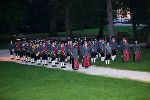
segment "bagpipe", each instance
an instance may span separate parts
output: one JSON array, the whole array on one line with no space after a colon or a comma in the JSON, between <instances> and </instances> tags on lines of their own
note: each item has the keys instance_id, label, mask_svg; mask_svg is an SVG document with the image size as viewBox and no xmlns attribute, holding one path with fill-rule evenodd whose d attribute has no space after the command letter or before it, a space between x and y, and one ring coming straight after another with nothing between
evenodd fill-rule
<instances>
[{"instance_id":1,"label":"bagpipe","mask_svg":"<svg viewBox=\"0 0 150 100\"><path fill-rule=\"evenodd\" d=\"M57 54L60 55L67 56L65 52L63 51L58 50Z\"/></svg>"}]
</instances>

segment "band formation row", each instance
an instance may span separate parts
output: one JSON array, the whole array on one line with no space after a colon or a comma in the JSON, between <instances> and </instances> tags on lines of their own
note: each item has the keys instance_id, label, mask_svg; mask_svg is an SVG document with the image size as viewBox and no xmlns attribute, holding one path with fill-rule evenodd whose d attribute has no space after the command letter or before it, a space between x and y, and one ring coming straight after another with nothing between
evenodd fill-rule
<instances>
[{"instance_id":1,"label":"band formation row","mask_svg":"<svg viewBox=\"0 0 150 100\"><path fill-rule=\"evenodd\" d=\"M72 68L75 70L78 70L79 68L79 56L82 60L82 66L86 68L88 68L91 64L96 62L96 58L97 59L101 59L97 61L101 61L104 62L104 60L106 64L110 64L110 59L113 61L115 61L117 52L118 50L117 43L114 37L111 38L110 41L107 41L103 39L104 38L98 40L96 39L87 40L87 38L86 37L82 38L77 38L69 39L64 41L47 39L47 41L45 38L41 40L37 39L29 41L28 41L25 39L17 39L14 41L10 41L9 46L10 53L12 61L14 59L20 60L24 62L29 63L29 62L33 63L37 62L38 65L42 64L44 66L48 64L48 63L52 63L52 67L57 67L57 65L55 64L61 63L61 68L66 68L65 66L67 62L71 62L69 63L72 64ZM129 51L130 53L129 45L126 38L122 38L122 39L120 42L120 47L122 54L122 61L124 62L128 62L129 60ZM134 49L134 61L140 61L140 47L137 41L135 41L135 43L133 47Z\"/></svg>"}]
</instances>

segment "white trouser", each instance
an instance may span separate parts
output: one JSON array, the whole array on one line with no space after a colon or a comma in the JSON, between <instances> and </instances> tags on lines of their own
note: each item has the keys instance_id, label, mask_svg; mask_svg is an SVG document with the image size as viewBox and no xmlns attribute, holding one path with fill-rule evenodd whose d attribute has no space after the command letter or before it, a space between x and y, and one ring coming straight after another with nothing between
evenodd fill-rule
<instances>
[{"instance_id":1,"label":"white trouser","mask_svg":"<svg viewBox=\"0 0 150 100\"><path fill-rule=\"evenodd\" d=\"M105 59L105 57L101 57L101 58L102 63Z\"/></svg>"},{"instance_id":2,"label":"white trouser","mask_svg":"<svg viewBox=\"0 0 150 100\"><path fill-rule=\"evenodd\" d=\"M105 60L106 64L110 64L110 60Z\"/></svg>"},{"instance_id":3,"label":"white trouser","mask_svg":"<svg viewBox=\"0 0 150 100\"><path fill-rule=\"evenodd\" d=\"M52 61L52 65L55 65L55 61Z\"/></svg>"}]
</instances>

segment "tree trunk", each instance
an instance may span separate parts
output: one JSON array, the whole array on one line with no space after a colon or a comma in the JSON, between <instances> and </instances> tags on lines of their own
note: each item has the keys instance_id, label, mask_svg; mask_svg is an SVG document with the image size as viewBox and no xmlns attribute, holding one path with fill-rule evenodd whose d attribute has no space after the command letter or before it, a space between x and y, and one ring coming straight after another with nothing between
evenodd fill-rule
<instances>
[{"instance_id":1,"label":"tree trunk","mask_svg":"<svg viewBox=\"0 0 150 100\"><path fill-rule=\"evenodd\" d=\"M51 6L51 11L50 24L50 36L55 36L57 32L56 23L56 13L54 5L52 8Z\"/></svg>"},{"instance_id":2,"label":"tree trunk","mask_svg":"<svg viewBox=\"0 0 150 100\"><path fill-rule=\"evenodd\" d=\"M129 2L131 15L132 15L132 24L133 26L132 27L134 36L134 40L138 39L137 38L137 34L136 23L136 11L135 6L136 8L135 1L134 0L130 0Z\"/></svg>"},{"instance_id":3,"label":"tree trunk","mask_svg":"<svg viewBox=\"0 0 150 100\"><path fill-rule=\"evenodd\" d=\"M69 37L67 36L71 37L72 35L71 23L70 12L70 7L69 3L67 3L70 1L66 0L65 5L65 23L66 33L66 37ZM68 2L67 2L67 1L68 1Z\"/></svg>"},{"instance_id":4,"label":"tree trunk","mask_svg":"<svg viewBox=\"0 0 150 100\"><path fill-rule=\"evenodd\" d=\"M134 35L134 40L138 39L137 38L136 25L135 19L133 17L134 17L134 13L132 16L132 23L133 27L132 26Z\"/></svg>"},{"instance_id":5,"label":"tree trunk","mask_svg":"<svg viewBox=\"0 0 150 100\"><path fill-rule=\"evenodd\" d=\"M149 7L150 1L148 0L147 1L147 21L148 19L147 23L148 21L147 26L147 35L148 33L147 38L147 44L146 44L149 49L150 47L150 5Z\"/></svg>"},{"instance_id":6,"label":"tree trunk","mask_svg":"<svg viewBox=\"0 0 150 100\"><path fill-rule=\"evenodd\" d=\"M110 0L106 0L107 8L107 12L108 20L109 34L109 40L113 35L114 37L114 27L113 20L112 7L112 1Z\"/></svg>"},{"instance_id":7,"label":"tree trunk","mask_svg":"<svg viewBox=\"0 0 150 100\"><path fill-rule=\"evenodd\" d=\"M99 39L104 37L103 31L104 29L105 23L105 19L103 15L100 21L99 28L99 33L97 37Z\"/></svg>"}]
</instances>

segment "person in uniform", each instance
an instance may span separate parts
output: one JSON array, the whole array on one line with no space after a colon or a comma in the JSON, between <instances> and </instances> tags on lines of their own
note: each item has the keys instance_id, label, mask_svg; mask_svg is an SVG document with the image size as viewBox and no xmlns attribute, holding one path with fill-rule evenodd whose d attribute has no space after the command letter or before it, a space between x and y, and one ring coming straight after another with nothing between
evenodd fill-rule
<instances>
[{"instance_id":1,"label":"person in uniform","mask_svg":"<svg viewBox=\"0 0 150 100\"><path fill-rule=\"evenodd\" d=\"M31 58L32 46L32 41L30 41L28 48L29 49L28 62L31 62Z\"/></svg>"},{"instance_id":2,"label":"person in uniform","mask_svg":"<svg viewBox=\"0 0 150 100\"><path fill-rule=\"evenodd\" d=\"M38 41L41 43L39 44L40 50L40 60L42 63L42 56L43 44L42 40Z\"/></svg>"},{"instance_id":3,"label":"person in uniform","mask_svg":"<svg viewBox=\"0 0 150 100\"><path fill-rule=\"evenodd\" d=\"M10 41L9 46L10 56L12 61L14 58L14 56L15 44L13 44L13 41Z\"/></svg>"},{"instance_id":4,"label":"person in uniform","mask_svg":"<svg viewBox=\"0 0 150 100\"><path fill-rule=\"evenodd\" d=\"M129 62L129 45L127 41L127 39L125 39L123 47L123 62Z\"/></svg>"},{"instance_id":5,"label":"person in uniform","mask_svg":"<svg viewBox=\"0 0 150 100\"><path fill-rule=\"evenodd\" d=\"M40 58L40 47L38 43L37 42L35 48L36 60L38 65L42 64L41 63Z\"/></svg>"},{"instance_id":6,"label":"person in uniform","mask_svg":"<svg viewBox=\"0 0 150 100\"><path fill-rule=\"evenodd\" d=\"M72 58L73 46L72 41L70 41L69 48L70 61L70 65L72 63L73 59Z\"/></svg>"},{"instance_id":7,"label":"person in uniform","mask_svg":"<svg viewBox=\"0 0 150 100\"><path fill-rule=\"evenodd\" d=\"M56 59L55 60L56 64L59 64L60 58L59 60L60 56L60 50L59 49L61 45L60 46L60 41L56 42L58 41L55 41L55 45L56 55Z\"/></svg>"},{"instance_id":8,"label":"person in uniform","mask_svg":"<svg viewBox=\"0 0 150 100\"><path fill-rule=\"evenodd\" d=\"M23 56L22 59L24 61L26 61L26 55L25 51L26 53L25 49L26 41L24 41L22 45L22 51L23 49L22 56Z\"/></svg>"},{"instance_id":9,"label":"person in uniform","mask_svg":"<svg viewBox=\"0 0 150 100\"><path fill-rule=\"evenodd\" d=\"M105 48L106 44L103 38L100 46L101 59L102 62L104 62L105 58L104 52L105 54Z\"/></svg>"},{"instance_id":10,"label":"person in uniform","mask_svg":"<svg viewBox=\"0 0 150 100\"><path fill-rule=\"evenodd\" d=\"M65 42L65 55L66 53L65 59L65 63L67 63L68 59L68 45L66 41Z\"/></svg>"},{"instance_id":11,"label":"person in uniform","mask_svg":"<svg viewBox=\"0 0 150 100\"><path fill-rule=\"evenodd\" d=\"M90 49L87 45L87 42L84 43L83 52L83 67L88 68L90 65Z\"/></svg>"},{"instance_id":12,"label":"person in uniform","mask_svg":"<svg viewBox=\"0 0 150 100\"><path fill-rule=\"evenodd\" d=\"M52 60L50 52L51 52L51 41L49 39L48 42L46 44L47 49L48 53L47 57L48 56L48 58L47 58L49 63L51 63L51 59Z\"/></svg>"},{"instance_id":13,"label":"person in uniform","mask_svg":"<svg viewBox=\"0 0 150 100\"><path fill-rule=\"evenodd\" d=\"M92 39L91 48L91 62L94 63L96 62L97 49L97 45L95 41L93 40Z\"/></svg>"},{"instance_id":14,"label":"person in uniform","mask_svg":"<svg viewBox=\"0 0 150 100\"><path fill-rule=\"evenodd\" d=\"M24 46L25 52L25 58L26 64L28 62L29 50L29 45L27 41L26 42Z\"/></svg>"},{"instance_id":15,"label":"person in uniform","mask_svg":"<svg viewBox=\"0 0 150 100\"><path fill-rule=\"evenodd\" d=\"M72 69L74 70L78 70L79 68L78 54L78 48L76 44L75 46L75 42L73 43L74 47L73 45L72 56L72 60L73 58L72 65Z\"/></svg>"},{"instance_id":16,"label":"person in uniform","mask_svg":"<svg viewBox=\"0 0 150 100\"><path fill-rule=\"evenodd\" d=\"M52 60L52 67L57 67L55 63L56 55L56 51L55 42L52 42L51 52Z\"/></svg>"},{"instance_id":17,"label":"person in uniform","mask_svg":"<svg viewBox=\"0 0 150 100\"><path fill-rule=\"evenodd\" d=\"M21 41L20 40L19 47L20 58L23 62L23 46Z\"/></svg>"},{"instance_id":18,"label":"person in uniform","mask_svg":"<svg viewBox=\"0 0 150 100\"><path fill-rule=\"evenodd\" d=\"M47 52L45 42L43 42L42 53L42 62L43 66L47 65Z\"/></svg>"},{"instance_id":19,"label":"person in uniform","mask_svg":"<svg viewBox=\"0 0 150 100\"><path fill-rule=\"evenodd\" d=\"M134 46L133 44L134 52L134 57L133 58L135 62L141 61L140 60L140 51L141 53L140 49L140 45L139 45L137 40L136 39Z\"/></svg>"},{"instance_id":20,"label":"person in uniform","mask_svg":"<svg viewBox=\"0 0 150 100\"><path fill-rule=\"evenodd\" d=\"M105 59L106 64L110 64L110 60L111 54L112 52L111 47L109 42L107 42L105 49L105 54L106 58Z\"/></svg>"},{"instance_id":21,"label":"person in uniform","mask_svg":"<svg viewBox=\"0 0 150 100\"><path fill-rule=\"evenodd\" d=\"M64 44L62 41L60 48L59 47L60 52L60 56L61 68L66 68L65 65L66 51L65 53L66 49L65 51L66 47L65 49Z\"/></svg>"},{"instance_id":22,"label":"person in uniform","mask_svg":"<svg viewBox=\"0 0 150 100\"><path fill-rule=\"evenodd\" d=\"M67 62L69 60L70 62L70 49L69 51L70 47L70 40L67 40Z\"/></svg>"},{"instance_id":23,"label":"person in uniform","mask_svg":"<svg viewBox=\"0 0 150 100\"><path fill-rule=\"evenodd\" d=\"M120 42L120 47L122 56L123 58L123 49L124 43L126 39L125 40L124 36Z\"/></svg>"},{"instance_id":24,"label":"person in uniform","mask_svg":"<svg viewBox=\"0 0 150 100\"><path fill-rule=\"evenodd\" d=\"M35 45L33 43L31 54L31 62L32 64L35 63L36 56Z\"/></svg>"},{"instance_id":25,"label":"person in uniform","mask_svg":"<svg viewBox=\"0 0 150 100\"><path fill-rule=\"evenodd\" d=\"M112 37L111 41L110 41L112 53L112 56L111 57L113 62L116 58L117 50L117 43L114 37Z\"/></svg>"},{"instance_id":26,"label":"person in uniform","mask_svg":"<svg viewBox=\"0 0 150 100\"><path fill-rule=\"evenodd\" d=\"M101 39L99 39L99 41L97 43L98 55L100 59L101 56L100 48L101 44Z\"/></svg>"}]
</instances>

